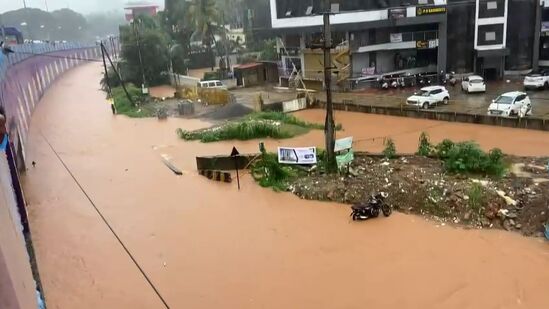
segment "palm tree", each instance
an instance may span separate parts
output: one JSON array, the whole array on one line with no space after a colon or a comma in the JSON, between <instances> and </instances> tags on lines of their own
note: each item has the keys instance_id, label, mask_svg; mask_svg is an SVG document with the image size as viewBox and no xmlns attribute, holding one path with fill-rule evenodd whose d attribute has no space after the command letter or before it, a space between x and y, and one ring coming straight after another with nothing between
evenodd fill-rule
<instances>
[{"instance_id":1,"label":"palm tree","mask_svg":"<svg viewBox=\"0 0 549 309\"><path fill-rule=\"evenodd\" d=\"M189 5L187 13L188 13L187 18L194 30L192 37L196 40L196 39L200 38L204 46L210 48L215 42L214 32L219 20L219 15L215 0L192 0Z\"/></svg>"}]
</instances>

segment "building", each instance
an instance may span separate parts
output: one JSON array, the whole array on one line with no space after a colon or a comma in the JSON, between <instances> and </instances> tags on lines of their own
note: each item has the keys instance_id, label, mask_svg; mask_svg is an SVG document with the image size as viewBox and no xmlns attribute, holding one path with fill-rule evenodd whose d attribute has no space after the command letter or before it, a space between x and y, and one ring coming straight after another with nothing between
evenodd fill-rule
<instances>
[{"instance_id":1,"label":"building","mask_svg":"<svg viewBox=\"0 0 549 309\"><path fill-rule=\"evenodd\" d=\"M131 2L126 4L124 8L125 12L125 17L126 21L130 22L136 17L140 15L155 16L157 13L159 7L158 5L145 2Z\"/></svg>"},{"instance_id":2,"label":"building","mask_svg":"<svg viewBox=\"0 0 549 309\"><path fill-rule=\"evenodd\" d=\"M371 75L406 72L410 73L452 71L463 73L475 72L489 78L500 78L506 73L527 71L542 66L549 66L549 0L332 0L330 9L337 14L331 15L332 35L335 45L332 52L338 80L358 78ZM322 50L316 49L321 43L323 0L270 0L270 32L280 38L278 46L283 71L288 75L297 69L305 79L322 79Z\"/></svg>"}]
</instances>

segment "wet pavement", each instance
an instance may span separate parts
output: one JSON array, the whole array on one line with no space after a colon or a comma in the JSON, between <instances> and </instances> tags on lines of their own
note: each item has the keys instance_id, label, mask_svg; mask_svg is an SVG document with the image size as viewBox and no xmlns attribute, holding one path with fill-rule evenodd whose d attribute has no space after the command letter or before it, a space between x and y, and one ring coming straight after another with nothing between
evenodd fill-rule
<instances>
[{"instance_id":1,"label":"wet pavement","mask_svg":"<svg viewBox=\"0 0 549 309\"><path fill-rule=\"evenodd\" d=\"M101 66L89 63L69 72L50 88L32 116L27 158L38 163L23 176L38 263L49 308L164 308L161 302L47 144L47 139L115 231L171 308L530 308L549 308L546 285L549 274L549 248L542 240L525 238L508 232L469 230L437 225L415 216L397 214L369 222L353 223L348 220L348 207L339 204L304 201L288 193L276 193L255 185L248 174L242 175L242 191L236 190L236 185L211 182L195 172L195 155L229 154L234 144L243 153L257 151L258 141L205 144L178 140L175 128L198 129L209 124L195 119L133 119L111 115L109 106L97 86L101 75ZM335 118L346 128L338 134L356 136L358 150L379 150L383 136L394 136L399 151L414 152L419 133L426 129L433 138L476 139L486 148L499 146L508 152L527 155L549 155L549 133L544 132L341 112ZM281 145L322 145L322 131L313 131L306 135L284 141L266 140L269 150ZM183 176L175 176L161 161L163 154L185 172ZM318 121L324 116L320 109L297 113L304 119Z\"/></svg>"},{"instance_id":2,"label":"wet pavement","mask_svg":"<svg viewBox=\"0 0 549 309\"><path fill-rule=\"evenodd\" d=\"M450 104L437 106L435 110L477 114L486 114L491 101L506 92L517 91L523 91L522 80L509 80L509 82L505 81L496 81L487 83L487 89L486 93L476 93L468 94L462 91L460 82L454 86L446 85L450 93L451 97ZM414 88L405 88L384 90L375 88L370 88L361 91L349 93L334 93L334 102L342 102L345 100L349 100L359 104L385 106L392 106L399 107L406 102L406 98L412 95L415 90ZM532 116L544 118L549 118L549 90L528 90L527 92L531 100L533 111ZM318 93L317 96L320 100L325 100L325 93Z\"/></svg>"}]
</instances>

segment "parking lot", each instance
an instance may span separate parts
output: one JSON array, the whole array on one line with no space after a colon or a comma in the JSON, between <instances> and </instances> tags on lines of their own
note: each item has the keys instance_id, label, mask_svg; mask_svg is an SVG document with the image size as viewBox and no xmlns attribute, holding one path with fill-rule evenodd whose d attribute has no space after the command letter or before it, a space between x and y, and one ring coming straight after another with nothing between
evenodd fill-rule
<instances>
[{"instance_id":1,"label":"parking lot","mask_svg":"<svg viewBox=\"0 0 549 309\"><path fill-rule=\"evenodd\" d=\"M486 93L480 93L468 94L462 91L459 81L455 86L446 85L451 97L449 105L438 105L435 110L477 114L486 114L488 107L493 99L497 98L501 94L512 91L523 91L522 80L513 80L511 81L499 81L487 82L487 89ZM340 102L347 100L360 104L386 106L400 106L406 102L406 98L412 95L418 89L409 87L408 88L388 89L388 90L373 88L369 88L358 92L346 93L334 93L334 102ZM529 90L527 93L531 100L533 109L532 113L532 117L549 118L549 90ZM325 100L325 93L317 93L317 98L321 100Z\"/></svg>"}]
</instances>

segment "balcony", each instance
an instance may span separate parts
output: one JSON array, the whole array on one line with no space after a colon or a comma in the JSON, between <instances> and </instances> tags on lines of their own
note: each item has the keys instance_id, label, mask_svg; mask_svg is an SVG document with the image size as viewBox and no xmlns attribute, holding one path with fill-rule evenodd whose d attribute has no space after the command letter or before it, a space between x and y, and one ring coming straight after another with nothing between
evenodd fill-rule
<instances>
[{"instance_id":1,"label":"balcony","mask_svg":"<svg viewBox=\"0 0 549 309\"><path fill-rule=\"evenodd\" d=\"M373 39L366 36L356 35L354 37L351 41L351 47L353 51L359 53L383 50L408 49L417 48L417 42L426 42L427 46L424 48L432 48L436 46L429 46L429 42L437 42L438 36L438 30L431 30L429 31L393 33L386 33Z\"/></svg>"}]
</instances>

